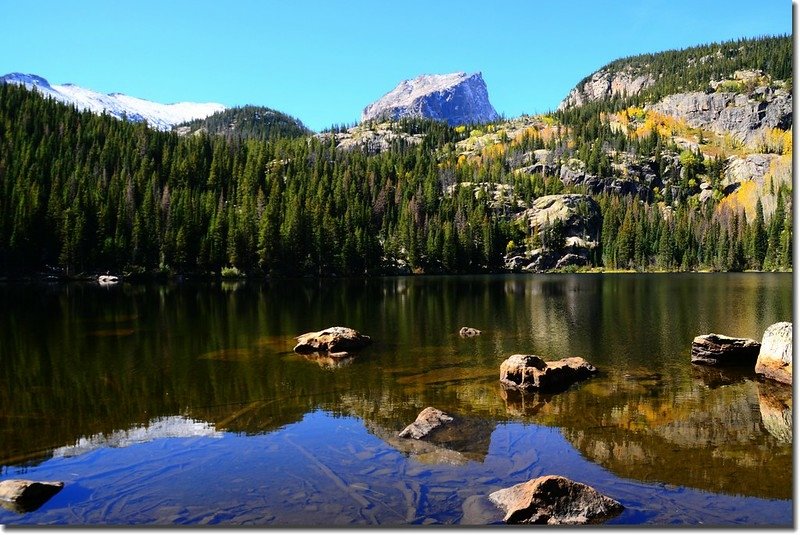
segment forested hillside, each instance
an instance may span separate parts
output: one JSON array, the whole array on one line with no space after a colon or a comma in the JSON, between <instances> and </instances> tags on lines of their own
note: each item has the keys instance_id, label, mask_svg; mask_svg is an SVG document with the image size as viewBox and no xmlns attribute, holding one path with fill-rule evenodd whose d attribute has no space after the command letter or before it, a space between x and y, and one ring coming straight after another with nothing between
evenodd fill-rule
<instances>
[{"instance_id":1,"label":"forested hillside","mask_svg":"<svg viewBox=\"0 0 800 535\"><path fill-rule=\"evenodd\" d=\"M173 129L182 135L190 134L200 131L214 135L222 135L229 138L265 140L282 137L300 137L312 133L299 120L281 112L269 108L257 106L242 106L244 107L230 108L213 114L203 119L198 119L177 126Z\"/></svg>"},{"instance_id":2,"label":"forested hillside","mask_svg":"<svg viewBox=\"0 0 800 535\"><path fill-rule=\"evenodd\" d=\"M590 269L685 270L787 269L792 267L791 122L785 131L785 113L775 127L762 126L746 142L706 126L615 99L567 108L558 113L466 127L421 120L364 124L313 136L303 135L291 125L262 134L220 135L201 131L187 137L76 110L14 85L0 85L0 275L15 276L48 270L70 275L98 272L185 274L236 273L251 275L354 275L396 273L462 273ZM785 99L785 83L764 72L755 82L730 94L745 111ZM736 85L734 73L720 71L718 81ZM218 118L223 132L231 118Z\"/></svg>"}]
</instances>

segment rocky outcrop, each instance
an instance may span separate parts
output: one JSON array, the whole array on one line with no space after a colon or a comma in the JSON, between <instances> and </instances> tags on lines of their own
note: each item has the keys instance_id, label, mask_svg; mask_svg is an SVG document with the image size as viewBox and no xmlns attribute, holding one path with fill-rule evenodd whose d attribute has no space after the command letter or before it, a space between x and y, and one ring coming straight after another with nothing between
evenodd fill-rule
<instances>
[{"instance_id":1,"label":"rocky outcrop","mask_svg":"<svg viewBox=\"0 0 800 535\"><path fill-rule=\"evenodd\" d=\"M453 452L458 452L467 458L484 458L488 450L494 425L487 421L479 418L473 418L447 414L440 410L433 407L428 407L419 413L415 421L400 432L397 436L402 439L422 440Z\"/></svg>"},{"instance_id":2,"label":"rocky outcrop","mask_svg":"<svg viewBox=\"0 0 800 535\"><path fill-rule=\"evenodd\" d=\"M326 132L318 134L315 137L326 143L333 141L337 149L346 150L360 150L369 154L376 154L388 151L394 146L405 145L410 146L420 144L423 138L422 134L411 134L403 131L390 122L378 123L380 124L359 125L340 132Z\"/></svg>"},{"instance_id":3,"label":"rocky outcrop","mask_svg":"<svg viewBox=\"0 0 800 535\"><path fill-rule=\"evenodd\" d=\"M489 100L487 87L480 73L467 74L463 72L441 75L425 75L402 82L391 91L364 109L361 116L361 122L383 119L396 120L405 117L419 117L445 121L452 126L462 124L491 122L498 119L498 115Z\"/></svg>"},{"instance_id":4,"label":"rocky outcrop","mask_svg":"<svg viewBox=\"0 0 800 535\"><path fill-rule=\"evenodd\" d=\"M632 96L652 85L656 81L651 74L640 74L631 69L616 72L609 69L601 69L579 83L558 106L558 112L569 107L580 106L588 102L610 99L615 96Z\"/></svg>"},{"instance_id":5,"label":"rocky outcrop","mask_svg":"<svg viewBox=\"0 0 800 535\"><path fill-rule=\"evenodd\" d=\"M691 363L715 366L753 365L757 359L761 345L755 340L744 338L737 338L712 333L705 335L701 335L694 338L691 349Z\"/></svg>"},{"instance_id":6,"label":"rocky outcrop","mask_svg":"<svg viewBox=\"0 0 800 535\"><path fill-rule=\"evenodd\" d=\"M546 362L540 356L516 354L511 356L502 363L500 369L500 383L506 387L524 390L555 391L565 389L573 383L586 379L597 373L597 369L581 357L572 357Z\"/></svg>"},{"instance_id":7,"label":"rocky outcrop","mask_svg":"<svg viewBox=\"0 0 800 535\"><path fill-rule=\"evenodd\" d=\"M471 337L480 336L483 332L477 329L470 327L462 327L459 331L459 335L462 337Z\"/></svg>"},{"instance_id":8,"label":"rocky outcrop","mask_svg":"<svg viewBox=\"0 0 800 535\"><path fill-rule=\"evenodd\" d=\"M0 482L0 505L15 512L24 513L33 511L37 509L63 488L64 482L35 481L20 479L11 479Z\"/></svg>"},{"instance_id":9,"label":"rocky outcrop","mask_svg":"<svg viewBox=\"0 0 800 535\"><path fill-rule=\"evenodd\" d=\"M513 220L526 225L530 230L531 235L539 235L542 246L532 250L512 251L505 256L505 267L511 271L526 271L539 272L569 265L588 265L592 253L599 243L600 231L602 220L599 205L589 195L572 194L542 196L533 201L532 207L518 214Z\"/></svg>"},{"instance_id":10,"label":"rocky outcrop","mask_svg":"<svg viewBox=\"0 0 800 535\"><path fill-rule=\"evenodd\" d=\"M305 333L297 337L298 342L294 349L295 352L303 354L317 352L330 354L355 351L364 347L371 343L371 338L347 327L330 327L321 331Z\"/></svg>"},{"instance_id":11,"label":"rocky outcrop","mask_svg":"<svg viewBox=\"0 0 800 535\"><path fill-rule=\"evenodd\" d=\"M653 111L682 119L691 127L707 129L719 134L730 134L739 141L752 147L762 141L764 133L767 129L778 128L785 131L792 127L792 95L787 90L762 87L749 94L730 92L692 92L669 95L650 107Z\"/></svg>"},{"instance_id":12,"label":"rocky outcrop","mask_svg":"<svg viewBox=\"0 0 800 535\"><path fill-rule=\"evenodd\" d=\"M547 524L551 525L572 524L598 524L618 516L625 508L617 501L600 493L590 486L555 475L547 475L507 488L491 493L488 498L499 507L506 511L505 522L509 524Z\"/></svg>"},{"instance_id":13,"label":"rocky outcrop","mask_svg":"<svg viewBox=\"0 0 800 535\"><path fill-rule=\"evenodd\" d=\"M769 326L765 331L755 365L755 372L770 379L792 385L792 322L781 322Z\"/></svg>"}]
</instances>

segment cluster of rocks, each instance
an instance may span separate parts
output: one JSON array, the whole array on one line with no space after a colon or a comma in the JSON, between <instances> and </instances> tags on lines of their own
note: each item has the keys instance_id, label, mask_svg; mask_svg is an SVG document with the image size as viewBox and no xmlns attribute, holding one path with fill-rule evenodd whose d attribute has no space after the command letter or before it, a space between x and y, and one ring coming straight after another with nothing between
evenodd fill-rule
<instances>
[{"instance_id":1,"label":"cluster of rocks","mask_svg":"<svg viewBox=\"0 0 800 535\"><path fill-rule=\"evenodd\" d=\"M695 337L692 343L691 354L691 363L710 366L751 366L757 374L781 383L792 384L792 322L780 322L767 327L761 342L746 338L738 338L712 333Z\"/></svg>"},{"instance_id":2,"label":"cluster of rocks","mask_svg":"<svg viewBox=\"0 0 800 535\"><path fill-rule=\"evenodd\" d=\"M334 141L337 149L346 150L360 150L370 154L378 154L390 150L393 144L398 143L409 145L416 145L422 142L423 136L419 134L411 134L398 129L390 122L372 124L358 125L341 132L323 132L314 136L324 142Z\"/></svg>"}]
</instances>

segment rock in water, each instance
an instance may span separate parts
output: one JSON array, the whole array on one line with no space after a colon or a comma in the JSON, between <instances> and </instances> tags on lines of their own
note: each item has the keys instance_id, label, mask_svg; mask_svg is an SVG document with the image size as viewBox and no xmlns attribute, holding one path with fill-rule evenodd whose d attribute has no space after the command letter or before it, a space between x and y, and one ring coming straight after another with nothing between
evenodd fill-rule
<instances>
[{"instance_id":1,"label":"rock in water","mask_svg":"<svg viewBox=\"0 0 800 535\"><path fill-rule=\"evenodd\" d=\"M407 438L420 439L426 436L435 429L441 426L454 421L453 417L434 407L428 407L419 413L415 421L400 432L398 436L401 438Z\"/></svg>"},{"instance_id":2,"label":"rock in water","mask_svg":"<svg viewBox=\"0 0 800 535\"><path fill-rule=\"evenodd\" d=\"M465 337L473 337L481 335L482 331L474 328L465 326L461 328L459 332L460 336Z\"/></svg>"},{"instance_id":3,"label":"rock in water","mask_svg":"<svg viewBox=\"0 0 800 535\"><path fill-rule=\"evenodd\" d=\"M363 348L371 343L371 337L363 335L353 329L345 327L330 327L321 331L305 333L297 337L298 343L294 348L294 351L302 354L316 352L321 352L336 353L354 351Z\"/></svg>"},{"instance_id":4,"label":"rock in water","mask_svg":"<svg viewBox=\"0 0 800 535\"><path fill-rule=\"evenodd\" d=\"M620 514L624 508L620 503L607 496L601 494L588 485L572 481L562 476L548 475L491 493L488 499L506 511L505 522L509 524L594 524L603 522Z\"/></svg>"},{"instance_id":5,"label":"rock in water","mask_svg":"<svg viewBox=\"0 0 800 535\"><path fill-rule=\"evenodd\" d=\"M492 122L498 119L498 115L489 101L487 88L480 72L467 75L463 72L441 75L424 75L402 82L391 91L364 109L361 118L361 122L379 119L397 120L404 117L419 117L445 121L452 126L463 124Z\"/></svg>"},{"instance_id":6,"label":"rock in water","mask_svg":"<svg viewBox=\"0 0 800 535\"><path fill-rule=\"evenodd\" d=\"M694 338L691 350L691 363L715 366L746 365L753 365L757 359L761 345L755 340L744 338L738 338L713 333L705 335L701 335Z\"/></svg>"},{"instance_id":7,"label":"rock in water","mask_svg":"<svg viewBox=\"0 0 800 535\"><path fill-rule=\"evenodd\" d=\"M773 380L792 385L792 322L780 322L770 326L765 331L755 367L755 372Z\"/></svg>"},{"instance_id":8,"label":"rock in water","mask_svg":"<svg viewBox=\"0 0 800 535\"><path fill-rule=\"evenodd\" d=\"M0 500L4 507L20 513L30 512L37 509L53 496L59 492L64 486L64 482L49 482L45 481L41 482L21 479L11 479L0 482Z\"/></svg>"},{"instance_id":9,"label":"rock in water","mask_svg":"<svg viewBox=\"0 0 800 535\"><path fill-rule=\"evenodd\" d=\"M597 373L597 369L583 358L579 357L570 357L555 361L545 362L540 356L516 354L511 356L502 363L500 369L500 381L504 386L524 390L556 391L566 388L575 382L588 378Z\"/></svg>"}]
</instances>

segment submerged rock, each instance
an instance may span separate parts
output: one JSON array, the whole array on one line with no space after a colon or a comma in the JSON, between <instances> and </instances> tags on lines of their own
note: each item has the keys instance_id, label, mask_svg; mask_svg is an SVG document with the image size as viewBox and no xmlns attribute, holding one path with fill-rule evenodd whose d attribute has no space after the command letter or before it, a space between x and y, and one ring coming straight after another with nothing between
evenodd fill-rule
<instances>
[{"instance_id":1,"label":"submerged rock","mask_svg":"<svg viewBox=\"0 0 800 535\"><path fill-rule=\"evenodd\" d=\"M473 337L478 336L482 334L481 330L470 327L462 327L459 332L460 336L465 337Z\"/></svg>"},{"instance_id":2,"label":"submerged rock","mask_svg":"<svg viewBox=\"0 0 800 535\"><path fill-rule=\"evenodd\" d=\"M488 498L499 507L506 511L505 522L509 524L592 524L601 523L620 514L625 509L619 502L600 493L590 486L555 475L547 475L507 488L491 493Z\"/></svg>"},{"instance_id":3,"label":"submerged rock","mask_svg":"<svg viewBox=\"0 0 800 535\"><path fill-rule=\"evenodd\" d=\"M781 322L774 324L767 328L762 339L762 343L757 358L755 366L755 372L773 380L792 385L792 322Z\"/></svg>"},{"instance_id":4,"label":"submerged rock","mask_svg":"<svg viewBox=\"0 0 800 535\"><path fill-rule=\"evenodd\" d=\"M576 382L588 378L597 373L597 369L582 357L572 357L546 362L540 356L516 354L511 356L502 363L500 369L500 382L505 386L525 390L536 390L551 391L564 389Z\"/></svg>"},{"instance_id":5,"label":"submerged rock","mask_svg":"<svg viewBox=\"0 0 800 535\"><path fill-rule=\"evenodd\" d=\"M19 513L31 512L37 509L63 488L64 482L35 481L20 479L11 479L0 482L0 503L6 508Z\"/></svg>"},{"instance_id":6,"label":"submerged rock","mask_svg":"<svg viewBox=\"0 0 800 535\"><path fill-rule=\"evenodd\" d=\"M339 353L353 351L363 348L371 343L371 338L353 329L345 327L330 327L321 331L305 333L297 337L298 343L294 348L295 352L303 354L317 352Z\"/></svg>"},{"instance_id":7,"label":"submerged rock","mask_svg":"<svg viewBox=\"0 0 800 535\"><path fill-rule=\"evenodd\" d=\"M713 333L701 335L694 338L691 350L691 363L715 366L746 365L753 365L757 358L761 344L753 339L731 337Z\"/></svg>"},{"instance_id":8,"label":"submerged rock","mask_svg":"<svg viewBox=\"0 0 800 535\"><path fill-rule=\"evenodd\" d=\"M759 408L763 425L766 430L780 442L788 444L793 443L793 431L792 427L793 413L792 390L791 386L773 382L758 383L758 396Z\"/></svg>"}]
</instances>

